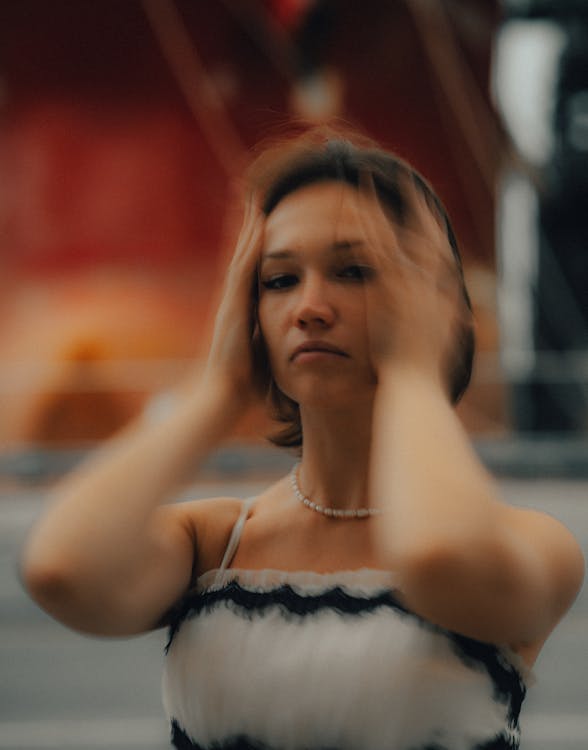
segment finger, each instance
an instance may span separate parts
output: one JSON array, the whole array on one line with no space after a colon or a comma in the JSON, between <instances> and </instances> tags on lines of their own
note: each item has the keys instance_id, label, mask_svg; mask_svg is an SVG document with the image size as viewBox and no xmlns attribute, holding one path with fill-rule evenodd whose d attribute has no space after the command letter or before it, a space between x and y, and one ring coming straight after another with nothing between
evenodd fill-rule
<instances>
[{"instance_id":1,"label":"finger","mask_svg":"<svg viewBox=\"0 0 588 750\"><path fill-rule=\"evenodd\" d=\"M411 173L403 175L399 182L402 194L409 210L407 213L407 224L415 230L432 237L437 236L441 229L439 212L434 204L432 196L428 199L425 193L425 186L416 175Z\"/></svg>"},{"instance_id":2,"label":"finger","mask_svg":"<svg viewBox=\"0 0 588 750\"><path fill-rule=\"evenodd\" d=\"M234 236L232 258L239 256L242 251L243 245L247 244L246 239L255 225L259 220L261 213L258 197L255 194L251 193L246 196L243 206L240 225Z\"/></svg>"},{"instance_id":3,"label":"finger","mask_svg":"<svg viewBox=\"0 0 588 750\"><path fill-rule=\"evenodd\" d=\"M425 183L419 184L419 178L413 175L406 175L401 181L401 190L407 206L407 221L405 229L406 238L414 241L407 242L407 251L426 251L428 257L433 260L441 256L453 260L453 253L448 239L446 218L443 213L441 207L437 205L433 196L426 193ZM415 242L414 238L422 238L422 243ZM436 252L431 254L432 248L436 248Z\"/></svg>"},{"instance_id":4,"label":"finger","mask_svg":"<svg viewBox=\"0 0 588 750\"><path fill-rule=\"evenodd\" d=\"M252 217L251 221L245 229L239 241L235 251L234 260L235 264L244 268L251 268L255 266L259 259L261 254L261 247L264 234L264 221L261 215L256 214Z\"/></svg>"},{"instance_id":5,"label":"finger","mask_svg":"<svg viewBox=\"0 0 588 750\"><path fill-rule=\"evenodd\" d=\"M239 287L243 284L248 285L257 277L261 258L265 231L264 216L256 216L244 229L240 237L232 259L227 270L226 283L232 287Z\"/></svg>"},{"instance_id":6,"label":"finger","mask_svg":"<svg viewBox=\"0 0 588 750\"><path fill-rule=\"evenodd\" d=\"M400 216L396 221L391 217L390 211L386 211L378 194L372 178L366 183L366 187L370 192L369 202L378 206L378 222L376 226L370 220L371 213L366 210L367 223L371 225L372 230L371 234L376 235L376 239L372 240L371 245L377 247L381 260L388 263L388 267L399 269L426 277L434 284L435 276L434 270L425 262L432 254L432 246L430 241L425 235L425 231L421 228L417 230L413 220L410 228L403 224ZM407 175L402 182L407 185L413 181Z\"/></svg>"},{"instance_id":7,"label":"finger","mask_svg":"<svg viewBox=\"0 0 588 750\"><path fill-rule=\"evenodd\" d=\"M418 232L412 228L402 227L398 229L399 242L398 263L408 268L418 269L423 275L435 281L444 277L446 273L457 274L455 259L447 238L445 236L434 239L421 228Z\"/></svg>"},{"instance_id":8,"label":"finger","mask_svg":"<svg viewBox=\"0 0 588 750\"><path fill-rule=\"evenodd\" d=\"M385 208L379 195L372 174L366 171L360 177L361 190L359 199L361 210L360 217L369 246L376 253L376 257L384 264L394 262L408 268L419 269L424 272L430 271L422 261L430 257L433 244L432 235L439 229L427 206L423 197L414 185L411 175L400 176L399 187L403 199L409 210L403 224L400 217L395 221Z\"/></svg>"},{"instance_id":9,"label":"finger","mask_svg":"<svg viewBox=\"0 0 588 750\"><path fill-rule=\"evenodd\" d=\"M399 252L398 241L395 228L382 205L372 174L367 170L360 174L360 184L357 193L359 222L365 238L366 252L369 259L376 269L390 268L392 259L398 256Z\"/></svg>"},{"instance_id":10,"label":"finger","mask_svg":"<svg viewBox=\"0 0 588 750\"><path fill-rule=\"evenodd\" d=\"M247 317L247 326L251 326L250 319L252 314L251 303L253 299L252 290L256 282L256 269L261 252L264 232L264 217L257 205L248 202L244 208L244 215L241 230L232 256L223 275L222 282L218 287L216 292L217 304L211 307L211 330L222 324L223 320L228 319L236 321L245 319L243 315Z\"/></svg>"},{"instance_id":11,"label":"finger","mask_svg":"<svg viewBox=\"0 0 588 750\"><path fill-rule=\"evenodd\" d=\"M243 222L236 245L232 260L232 264L240 264L250 261L259 245L265 218L256 200L251 196L245 207Z\"/></svg>"}]
</instances>

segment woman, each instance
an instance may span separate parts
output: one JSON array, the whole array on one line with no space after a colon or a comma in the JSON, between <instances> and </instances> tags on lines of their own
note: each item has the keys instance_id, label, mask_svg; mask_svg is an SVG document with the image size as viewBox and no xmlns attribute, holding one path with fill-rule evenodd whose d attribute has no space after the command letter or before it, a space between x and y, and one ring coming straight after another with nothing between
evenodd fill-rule
<instances>
[{"instance_id":1,"label":"woman","mask_svg":"<svg viewBox=\"0 0 588 750\"><path fill-rule=\"evenodd\" d=\"M548 635L573 601L583 580L583 556L570 532L550 516L507 506L470 446L452 407L469 382L473 345L471 313L455 239L444 210L426 182L403 161L371 145L318 129L261 155L250 172L247 216L228 272L206 366L172 414L160 424L135 427L98 458L66 480L28 540L22 559L22 577L34 600L69 627L101 635L130 635L170 623L163 697L177 748L383 748L399 750L511 750L519 746L518 716L530 669ZM219 498L164 506L180 479L222 439L261 392L286 426L273 441L302 448L294 471L254 499Z\"/></svg>"}]
</instances>

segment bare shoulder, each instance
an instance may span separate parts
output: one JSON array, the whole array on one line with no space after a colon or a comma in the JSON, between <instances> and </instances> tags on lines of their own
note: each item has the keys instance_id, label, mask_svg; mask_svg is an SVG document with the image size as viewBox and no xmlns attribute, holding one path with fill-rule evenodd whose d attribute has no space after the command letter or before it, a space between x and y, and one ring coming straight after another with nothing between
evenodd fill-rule
<instances>
[{"instance_id":1,"label":"bare shoulder","mask_svg":"<svg viewBox=\"0 0 588 750\"><path fill-rule=\"evenodd\" d=\"M161 507L159 511L163 523L168 522L182 529L192 540L194 551L194 573L196 577L207 570L218 567L227 544L233 527L240 515L243 505L243 500L235 497L215 497L210 498L184 501Z\"/></svg>"}]
</instances>

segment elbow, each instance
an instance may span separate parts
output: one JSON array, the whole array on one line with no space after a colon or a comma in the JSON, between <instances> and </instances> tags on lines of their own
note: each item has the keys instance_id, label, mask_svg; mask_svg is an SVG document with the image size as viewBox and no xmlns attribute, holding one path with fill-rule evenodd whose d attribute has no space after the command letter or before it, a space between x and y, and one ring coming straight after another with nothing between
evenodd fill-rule
<instances>
[{"instance_id":1,"label":"elbow","mask_svg":"<svg viewBox=\"0 0 588 750\"><path fill-rule=\"evenodd\" d=\"M61 565L34 561L25 557L19 563L19 577L23 587L34 601L44 609L51 613L58 603L62 603L71 595L72 585L66 572Z\"/></svg>"},{"instance_id":2,"label":"elbow","mask_svg":"<svg viewBox=\"0 0 588 750\"><path fill-rule=\"evenodd\" d=\"M25 552L19 562L18 571L21 584L33 601L52 618L71 629L87 635L113 637L124 637L138 634L157 626L157 617L153 615L152 622L138 614L140 607L128 591L133 587L121 580L117 582L111 576L106 580L91 574L85 567L72 561L61 558L57 560L35 559Z\"/></svg>"},{"instance_id":3,"label":"elbow","mask_svg":"<svg viewBox=\"0 0 588 750\"><path fill-rule=\"evenodd\" d=\"M84 584L69 571L57 565L53 567L47 564L39 565L29 562L22 563L19 570L21 583L33 601L50 616L65 626L83 634L101 636L116 636L133 634L120 628L119 617L120 609L112 594L108 600L104 593L91 584Z\"/></svg>"},{"instance_id":4,"label":"elbow","mask_svg":"<svg viewBox=\"0 0 588 750\"><path fill-rule=\"evenodd\" d=\"M83 576L82 567L79 562L63 554L56 554L54 550L49 550L42 548L32 538L25 546L21 554L18 564L18 573L21 584L32 600L49 614L59 620L63 620L63 614L68 612L75 604L83 590L81 583Z\"/></svg>"}]
</instances>

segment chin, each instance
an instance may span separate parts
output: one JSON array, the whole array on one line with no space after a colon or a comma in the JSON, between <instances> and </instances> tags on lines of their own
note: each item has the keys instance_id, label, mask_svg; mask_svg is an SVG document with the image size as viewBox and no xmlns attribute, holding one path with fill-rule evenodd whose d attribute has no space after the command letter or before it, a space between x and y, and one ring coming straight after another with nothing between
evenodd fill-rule
<instances>
[{"instance_id":1,"label":"chin","mask_svg":"<svg viewBox=\"0 0 588 750\"><path fill-rule=\"evenodd\" d=\"M323 378L310 378L304 383L298 382L295 387L280 388L286 395L297 403L303 408L307 407L318 410L342 410L358 404L363 400L370 403L375 393L375 387L372 382L343 380L338 378L327 379Z\"/></svg>"}]
</instances>

